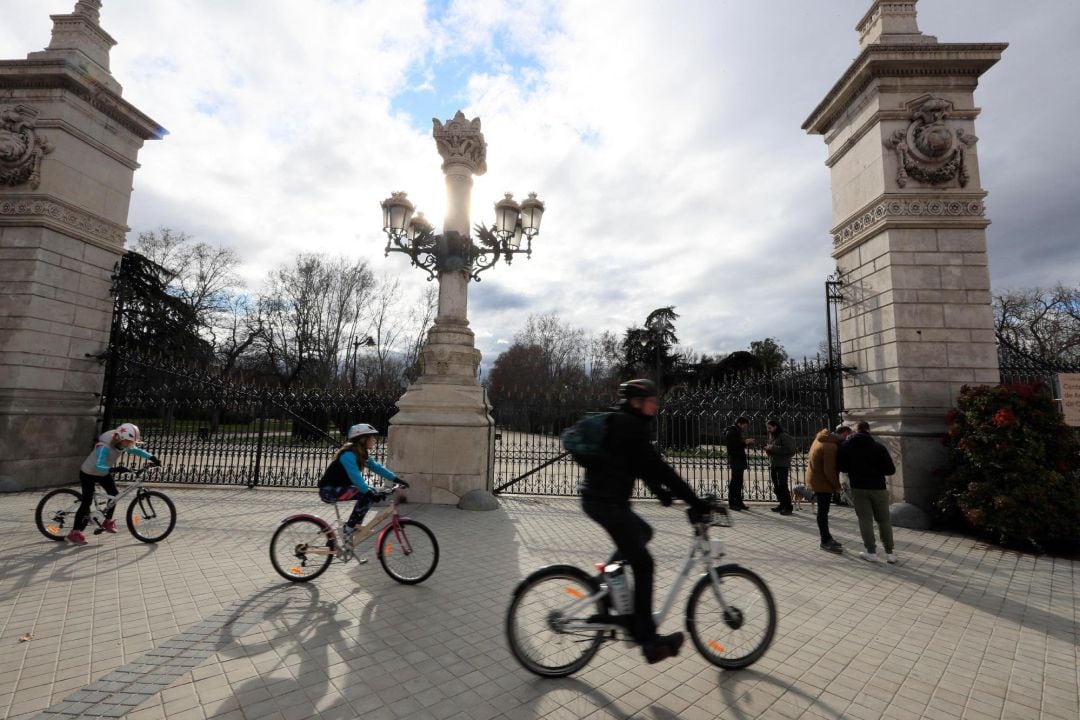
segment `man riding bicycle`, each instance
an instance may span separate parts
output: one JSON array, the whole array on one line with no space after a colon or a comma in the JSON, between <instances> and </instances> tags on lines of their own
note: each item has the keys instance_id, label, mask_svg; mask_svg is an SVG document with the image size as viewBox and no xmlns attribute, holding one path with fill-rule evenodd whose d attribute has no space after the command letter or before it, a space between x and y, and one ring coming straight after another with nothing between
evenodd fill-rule
<instances>
[{"instance_id":1,"label":"man riding bicycle","mask_svg":"<svg viewBox=\"0 0 1080 720\"><path fill-rule=\"evenodd\" d=\"M630 498L636 478L641 478L664 506L671 506L674 495L690 506L691 518L709 512L709 508L663 459L650 441L650 426L659 409L656 384L646 379L634 379L619 385L619 401L607 419L603 445L603 458L587 467L581 487L583 512L607 531L616 545L616 551L608 562L626 561L634 572L634 612L628 623L632 635L641 646L645 659L651 664L677 655L683 641L681 631L661 636L657 632L652 610L654 562L646 547L653 534L651 526L631 509Z\"/></svg>"}]
</instances>

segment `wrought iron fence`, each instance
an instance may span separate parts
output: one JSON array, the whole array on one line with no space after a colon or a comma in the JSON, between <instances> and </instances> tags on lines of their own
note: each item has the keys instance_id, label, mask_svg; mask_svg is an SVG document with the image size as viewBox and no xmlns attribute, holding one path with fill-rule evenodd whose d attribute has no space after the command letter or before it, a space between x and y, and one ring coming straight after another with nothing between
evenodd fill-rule
<instances>
[{"instance_id":1,"label":"wrought iron fence","mask_svg":"<svg viewBox=\"0 0 1080 720\"><path fill-rule=\"evenodd\" d=\"M1035 352L1029 351L1017 346L999 334L997 336L1000 373L1002 383L1011 384L1026 384L1040 382L1050 388L1054 398L1060 398L1061 394L1058 379L1060 373L1080 373L1080 364L1070 364L1058 362L1041 357Z\"/></svg>"},{"instance_id":2,"label":"wrought iron fence","mask_svg":"<svg viewBox=\"0 0 1080 720\"><path fill-rule=\"evenodd\" d=\"M160 480L168 482L314 487L344 439L344 433L353 422L368 422L386 433L398 397L345 389L296 388L287 390L250 385L197 368L186 368L165 357L130 352L109 357L112 395L105 398L104 428L123 422L135 422L142 430L143 446L164 461ZM372 456L381 461L386 453L381 439Z\"/></svg>"},{"instance_id":3,"label":"wrought iron fence","mask_svg":"<svg viewBox=\"0 0 1080 720\"><path fill-rule=\"evenodd\" d=\"M798 477L805 473L806 452L817 430L830 426L831 412L836 412L830 401L832 365L823 360L789 365L772 374L738 377L723 383L704 386L677 386L665 394L655 426L658 449L696 491L725 493L730 473L720 435L741 415L751 419L750 435L764 446L767 422L775 418L795 439L798 450L792 461L792 477ZM559 434L586 412L607 408L615 401L614 395L588 396L575 389L554 393L529 393L493 399L493 415L496 423L495 492L554 495L576 495L581 469L562 449ZM743 496L751 500L772 500L768 459L762 450L752 450ZM646 497L648 493L640 481L633 496Z\"/></svg>"}]
</instances>

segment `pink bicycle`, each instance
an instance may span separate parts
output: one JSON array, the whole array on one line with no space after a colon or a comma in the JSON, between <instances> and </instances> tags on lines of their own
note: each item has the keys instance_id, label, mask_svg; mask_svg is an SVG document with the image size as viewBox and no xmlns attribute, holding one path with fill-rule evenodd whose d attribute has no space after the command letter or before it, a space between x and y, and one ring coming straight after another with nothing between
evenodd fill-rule
<instances>
[{"instance_id":1,"label":"pink bicycle","mask_svg":"<svg viewBox=\"0 0 1080 720\"><path fill-rule=\"evenodd\" d=\"M285 518L272 537L270 545L270 556L274 569L283 577L294 582L305 582L320 576L335 558L345 563L355 557L354 548L381 528L376 545L380 564L391 578L404 584L416 584L425 580L435 571L439 558L439 546L433 533L423 523L398 515L399 489L409 487L405 481L396 480L382 494L382 499L393 497L388 506L381 508L370 522L356 528L351 539L341 540L337 531L342 525L340 509L334 505L337 522L333 525L324 519L312 514L298 514Z\"/></svg>"}]
</instances>

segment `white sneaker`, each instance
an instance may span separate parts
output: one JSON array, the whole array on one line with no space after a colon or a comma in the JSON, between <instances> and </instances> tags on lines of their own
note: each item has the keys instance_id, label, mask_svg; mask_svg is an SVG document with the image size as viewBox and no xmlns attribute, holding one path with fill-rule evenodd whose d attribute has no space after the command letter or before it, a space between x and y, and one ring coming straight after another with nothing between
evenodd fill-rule
<instances>
[{"instance_id":1,"label":"white sneaker","mask_svg":"<svg viewBox=\"0 0 1080 720\"><path fill-rule=\"evenodd\" d=\"M886 559L889 564L895 564L899 561L895 553L886 553Z\"/></svg>"},{"instance_id":2,"label":"white sneaker","mask_svg":"<svg viewBox=\"0 0 1080 720\"><path fill-rule=\"evenodd\" d=\"M859 551L859 557L867 561L872 563L876 563L880 562L878 554L876 552L872 553L864 551Z\"/></svg>"}]
</instances>

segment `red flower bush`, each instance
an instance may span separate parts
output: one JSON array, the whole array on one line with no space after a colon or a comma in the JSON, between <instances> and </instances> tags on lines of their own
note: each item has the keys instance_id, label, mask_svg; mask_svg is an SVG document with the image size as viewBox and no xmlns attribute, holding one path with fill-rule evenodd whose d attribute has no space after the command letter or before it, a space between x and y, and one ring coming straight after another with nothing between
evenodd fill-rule
<instances>
[{"instance_id":1,"label":"red flower bush","mask_svg":"<svg viewBox=\"0 0 1080 720\"><path fill-rule=\"evenodd\" d=\"M949 464L936 505L944 519L985 536L1001 544L1039 549L1065 547L1080 538L1080 442L1076 431L1066 426L1048 390L1040 384L1029 385L964 387L957 401L957 406L946 418L950 426L945 440Z\"/></svg>"}]
</instances>

